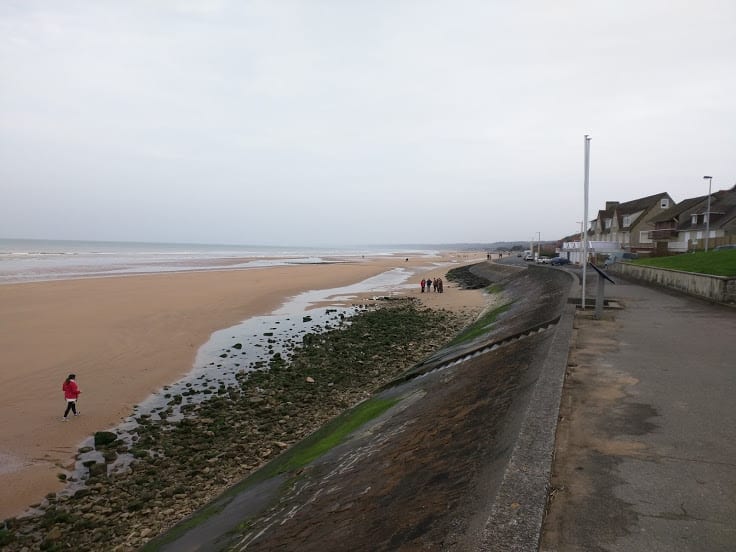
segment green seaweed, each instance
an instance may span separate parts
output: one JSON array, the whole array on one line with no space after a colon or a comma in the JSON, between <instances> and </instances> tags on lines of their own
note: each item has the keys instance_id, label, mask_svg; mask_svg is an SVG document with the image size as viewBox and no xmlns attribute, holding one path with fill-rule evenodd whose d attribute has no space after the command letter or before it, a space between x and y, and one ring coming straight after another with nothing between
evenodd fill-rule
<instances>
[{"instance_id":1,"label":"green seaweed","mask_svg":"<svg viewBox=\"0 0 736 552\"><path fill-rule=\"evenodd\" d=\"M258 483L286 472L296 470L308 464L341 443L356 430L371 420L379 416L398 402L400 398L385 399L374 398L367 400L339 416L274 460L244 480L232 487L217 499L180 523L167 533L143 546L141 552L156 551L163 545L174 541L190 529L203 523L223 510L233 497ZM248 518L240 524L249 523Z\"/></svg>"},{"instance_id":2,"label":"green seaweed","mask_svg":"<svg viewBox=\"0 0 736 552\"><path fill-rule=\"evenodd\" d=\"M329 451L367 420L386 411L394 402L362 402L343 417L338 416L365 396L366 392L379 387L432 352L459 330L466 316L424 308L417 299L396 299L369 306L360 306L348 324L333 327L329 324L278 354L273 352L268 361L251 361L249 370L236 375L237 382L231 386L214 383L204 393L193 389L168 397L169 403L184 403L187 397L201 393L207 399L195 405L181 404L185 418L176 422L140 414L130 451L135 458L133 472L115 475L115 485L86 489L87 495L54 506L75 515L88 510L90 504L104 499L112 509L105 527L111 531L110 542L123 542L134 527L149 527L159 532L161 528L147 509L161 510L176 494L186 494L196 513L183 521L175 532L156 539L144 550L155 550L225 509L237 494L253 486L287 486L308 473L299 468ZM75 518L58 518L63 533L58 543L84 551L99 549L98 532L70 530L82 522ZM46 532L38 518L25 518L5 530L23 544ZM202 489L221 490L233 476L241 482L210 503ZM275 463L262 466L277 476L263 480L265 472L252 471L269 459ZM302 445L299 441L329 421L331 430L312 433ZM121 453L119 439L109 449ZM283 443L294 446L279 455ZM140 538L133 538L136 545L143 545ZM115 513L128 512L125 519ZM274 501L280 491L272 490Z\"/></svg>"},{"instance_id":3,"label":"green seaweed","mask_svg":"<svg viewBox=\"0 0 736 552\"><path fill-rule=\"evenodd\" d=\"M305 466L342 442L357 429L369 421L379 416L399 401L398 398L388 399L372 398L358 405L354 408L334 419L322 428L263 468L262 471L260 479L264 479Z\"/></svg>"},{"instance_id":4,"label":"green seaweed","mask_svg":"<svg viewBox=\"0 0 736 552\"><path fill-rule=\"evenodd\" d=\"M513 302L509 302L494 309L489 311L480 317L477 321L455 337L449 344L449 347L470 341L488 332L490 328L495 322L498 317L510 308Z\"/></svg>"},{"instance_id":5,"label":"green seaweed","mask_svg":"<svg viewBox=\"0 0 736 552\"><path fill-rule=\"evenodd\" d=\"M15 538L13 534L4 528L0 528L0 546L3 546L9 544L15 540Z\"/></svg>"},{"instance_id":6,"label":"green seaweed","mask_svg":"<svg viewBox=\"0 0 736 552\"><path fill-rule=\"evenodd\" d=\"M489 294L494 294L502 292L504 288L504 285L499 283L495 283L486 287L484 291Z\"/></svg>"}]
</instances>

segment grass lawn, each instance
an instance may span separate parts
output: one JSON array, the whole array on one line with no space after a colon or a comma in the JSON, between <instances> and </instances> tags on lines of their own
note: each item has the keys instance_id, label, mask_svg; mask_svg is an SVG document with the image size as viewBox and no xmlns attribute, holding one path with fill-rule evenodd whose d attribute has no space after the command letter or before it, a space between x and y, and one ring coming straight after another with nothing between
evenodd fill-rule
<instances>
[{"instance_id":1,"label":"grass lawn","mask_svg":"<svg viewBox=\"0 0 736 552\"><path fill-rule=\"evenodd\" d=\"M689 253L666 257L645 258L632 261L635 264L698 273L732 277L736 276L736 250L724 250L722 251L716 251Z\"/></svg>"}]
</instances>

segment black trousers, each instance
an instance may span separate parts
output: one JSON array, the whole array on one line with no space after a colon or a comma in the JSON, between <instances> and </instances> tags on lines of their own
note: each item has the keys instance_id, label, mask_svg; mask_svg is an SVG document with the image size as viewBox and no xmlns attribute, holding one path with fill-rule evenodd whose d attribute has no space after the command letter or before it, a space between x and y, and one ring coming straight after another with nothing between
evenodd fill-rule
<instances>
[{"instance_id":1,"label":"black trousers","mask_svg":"<svg viewBox=\"0 0 736 552\"><path fill-rule=\"evenodd\" d=\"M68 400L66 409L64 413L64 414L65 419L71 410L75 415L77 414L76 407L76 401L69 401Z\"/></svg>"}]
</instances>

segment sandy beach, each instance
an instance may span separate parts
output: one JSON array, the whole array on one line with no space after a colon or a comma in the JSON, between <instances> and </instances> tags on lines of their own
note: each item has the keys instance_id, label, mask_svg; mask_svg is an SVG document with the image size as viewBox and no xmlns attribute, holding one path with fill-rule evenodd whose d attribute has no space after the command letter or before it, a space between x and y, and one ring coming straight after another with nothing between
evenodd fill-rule
<instances>
[{"instance_id":1,"label":"sandy beach","mask_svg":"<svg viewBox=\"0 0 736 552\"><path fill-rule=\"evenodd\" d=\"M397 267L415 269L417 285L406 291L433 306L457 310L482 308L484 299L480 291L453 292L452 286L446 285L444 294L420 294L418 282L424 275L442 276L450 267L484 258L465 253L433 258L380 257L344 263L285 266L246 269L172 273L0 285L0 349L2 356L0 372L0 413L4 422L0 434L0 519L17 515L46 495L62 488L57 475L70 465L80 443L95 431L113 427L132 412L133 407L155 391L189 373L197 351L213 332L254 316L269 314L288 298L304 291L346 286ZM60 420L65 406L60 383L70 373L76 373L82 393L78 406L82 415L65 423ZM458 263L431 270L432 263Z\"/></svg>"}]
</instances>

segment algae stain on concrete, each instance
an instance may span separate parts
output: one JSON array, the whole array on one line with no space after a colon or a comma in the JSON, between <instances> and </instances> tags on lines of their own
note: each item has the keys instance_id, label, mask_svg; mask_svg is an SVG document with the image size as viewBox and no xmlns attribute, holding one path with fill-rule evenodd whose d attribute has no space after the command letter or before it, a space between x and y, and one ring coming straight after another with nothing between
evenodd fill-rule
<instances>
[{"instance_id":1,"label":"algae stain on concrete","mask_svg":"<svg viewBox=\"0 0 736 552\"><path fill-rule=\"evenodd\" d=\"M175 545L179 539L187 540L187 532L199 530L203 533L223 534L221 531L209 531L200 528L205 524L212 521L215 525L227 524L230 528L226 530L229 536L241 534L249 528L252 518L256 517L286 489L294 485L299 478L299 470L345 441L353 433L372 420L378 417L400 401L403 397L383 398L374 397L363 402L339 416L305 439L244 480L232 487L217 499L194 514L161 537L150 542L143 547L142 551L168 550L168 545ZM255 501L263 505L259 512L255 512L243 519L217 521L217 517L230 517L228 510L230 504L236 502L246 493L257 491L258 487L263 489L262 495ZM284 480L284 475L296 472L294 477Z\"/></svg>"},{"instance_id":2,"label":"algae stain on concrete","mask_svg":"<svg viewBox=\"0 0 736 552\"><path fill-rule=\"evenodd\" d=\"M468 342L487 333L500 315L509 310L514 302L510 302L490 310L484 314L474 323L462 332L447 345L452 346Z\"/></svg>"},{"instance_id":3,"label":"algae stain on concrete","mask_svg":"<svg viewBox=\"0 0 736 552\"><path fill-rule=\"evenodd\" d=\"M306 465L341 443L351 434L369 421L379 416L399 401L399 398L386 399L382 398L372 398L358 405L354 408L330 422L324 427L280 457L274 462L264 467L264 477L297 469Z\"/></svg>"}]
</instances>

